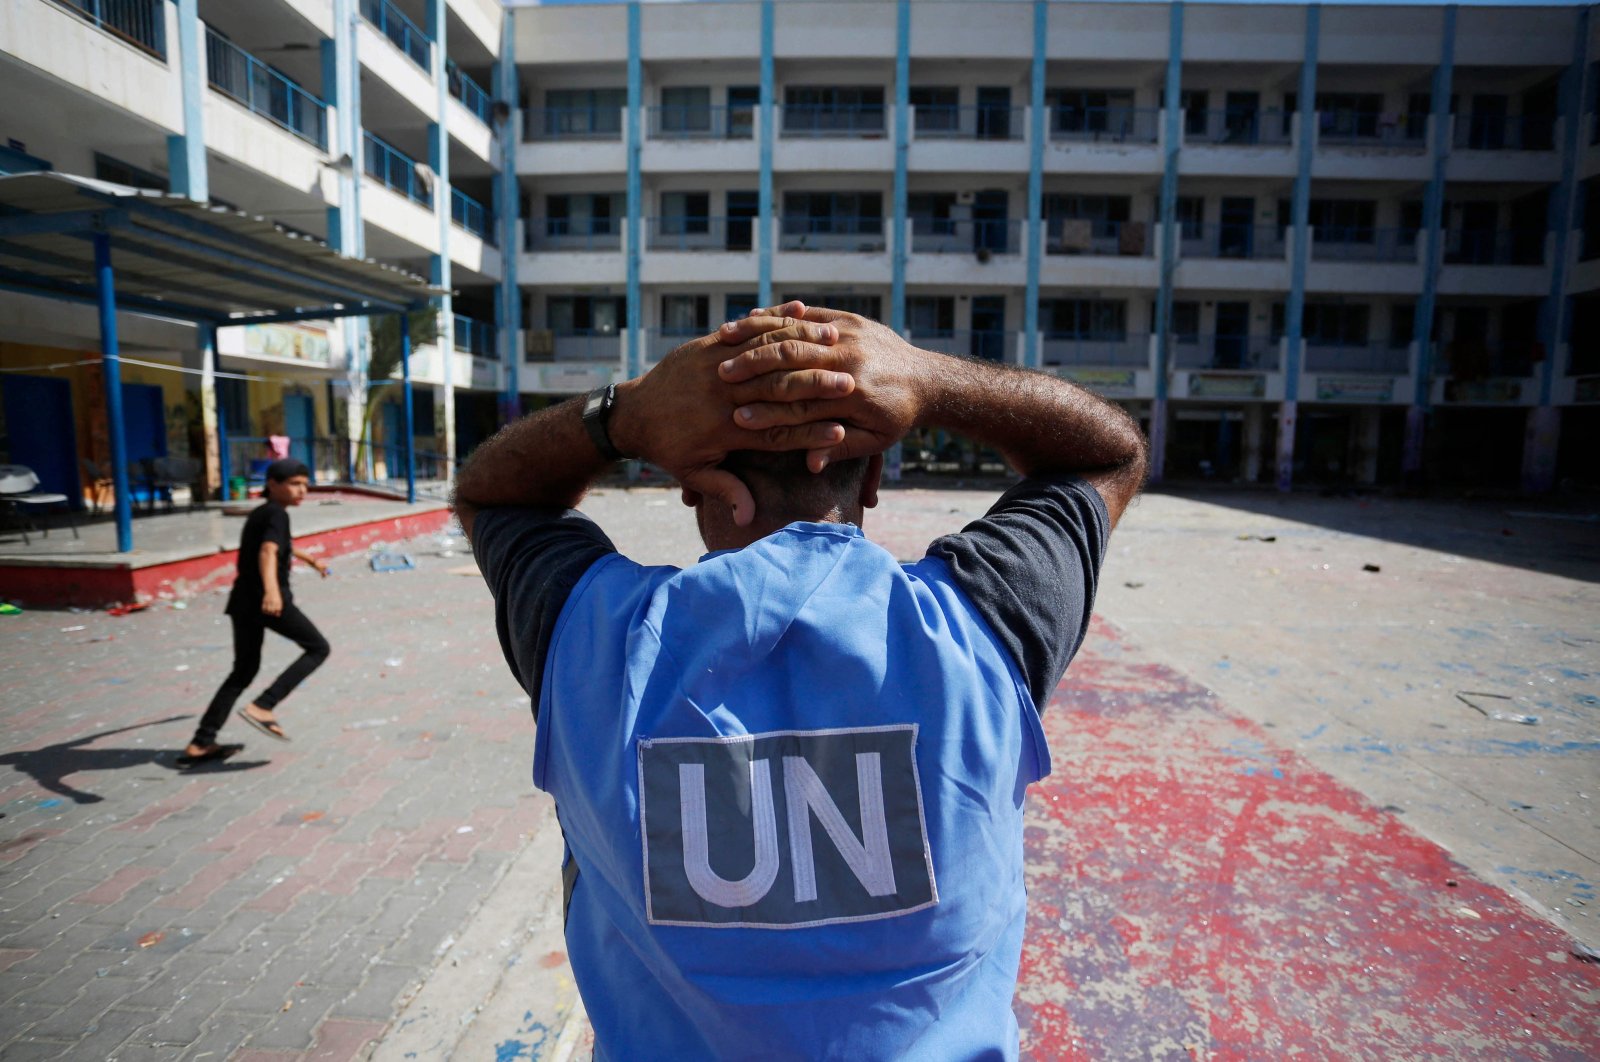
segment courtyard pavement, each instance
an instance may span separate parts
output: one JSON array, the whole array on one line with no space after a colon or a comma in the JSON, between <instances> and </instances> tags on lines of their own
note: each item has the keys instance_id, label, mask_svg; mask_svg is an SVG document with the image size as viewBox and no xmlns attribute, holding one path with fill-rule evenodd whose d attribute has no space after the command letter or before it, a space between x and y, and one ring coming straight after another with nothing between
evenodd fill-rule
<instances>
[{"instance_id":1,"label":"courtyard pavement","mask_svg":"<svg viewBox=\"0 0 1600 1062\"><path fill-rule=\"evenodd\" d=\"M1093 634L1045 714L1057 773L1031 792L1028 823L1030 925L1016 1005L1027 1058L1461 1057L1584 1058L1600 1056L1600 967L1591 960L1599 903L1600 671L1600 528L1583 506L1215 493L1146 496L1112 538ZM493 637L489 599L460 540L433 535L407 544L416 570L375 574L360 555L336 559L330 581L296 573L296 599L333 642L334 655L281 712L294 741L281 745L233 723L222 734L248 748L226 766L179 773L171 759L229 664L229 636L218 593L121 617L53 610L0 618L0 733L0 1059L581 1059L591 1041L566 964L559 928L558 840L548 802L528 782L534 729ZM610 490L585 503L623 548L645 562L688 563L698 554L692 522L669 490ZM867 531L903 559L983 510L993 491L889 490ZM270 641L262 676L289 661L290 646Z\"/></svg>"}]
</instances>

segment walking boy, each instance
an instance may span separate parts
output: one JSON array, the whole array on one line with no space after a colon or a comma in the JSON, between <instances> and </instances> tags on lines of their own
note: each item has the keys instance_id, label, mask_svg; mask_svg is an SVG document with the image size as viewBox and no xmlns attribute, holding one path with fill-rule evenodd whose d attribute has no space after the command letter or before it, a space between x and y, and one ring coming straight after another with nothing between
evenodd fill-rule
<instances>
[{"instance_id":1,"label":"walking boy","mask_svg":"<svg viewBox=\"0 0 1600 1062\"><path fill-rule=\"evenodd\" d=\"M213 698L178 763L185 766L226 759L242 749L242 744L218 744L215 739L231 708L258 672L265 629L271 630L295 642L303 652L264 692L238 714L244 721L269 736L285 741L289 738L275 718L274 708L305 678L328 658L329 643L293 602L290 586L291 557L297 557L327 578L328 568L324 562L293 548L288 508L300 505L309 487L309 469L296 459L281 459L268 466L264 491L267 500L250 514L244 526L239 547L237 576L226 609L233 625L234 667Z\"/></svg>"}]
</instances>

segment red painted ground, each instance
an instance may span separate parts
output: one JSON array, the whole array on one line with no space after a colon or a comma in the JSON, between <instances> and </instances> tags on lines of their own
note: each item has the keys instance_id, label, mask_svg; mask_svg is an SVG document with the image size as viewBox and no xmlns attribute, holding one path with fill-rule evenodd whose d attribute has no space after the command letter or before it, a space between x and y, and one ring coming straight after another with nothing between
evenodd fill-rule
<instances>
[{"instance_id":1,"label":"red painted ground","mask_svg":"<svg viewBox=\"0 0 1600 1062\"><path fill-rule=\"evenodd\" d=\"M1100 622L1045 715L1055 774L1031 790L1027 835L1030 914L1016 1007L1023 1031L1023 1056L1035 1059L1334 1058L1600 1059L1600 966L1573 959L1570 940L1498 890L1470 877L1447 853L1275 743L1272 732L1231 715L1209 691L1143 656L1114 628Z\"/></svg>"}]
</instances>

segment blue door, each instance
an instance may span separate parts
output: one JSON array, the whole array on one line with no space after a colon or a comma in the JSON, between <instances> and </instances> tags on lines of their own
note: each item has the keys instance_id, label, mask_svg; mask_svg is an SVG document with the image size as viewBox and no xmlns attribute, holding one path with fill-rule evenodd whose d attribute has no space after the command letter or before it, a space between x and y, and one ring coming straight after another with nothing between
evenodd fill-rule
<instances>
[{"instance_id":1,"label":"blue door","mask_svg":"<svg viewBox=\"0 0 1600 1062\"><path fill-rule=\"evenodd\" d=\"M403 409L400 403L390 401L382 406L384 429L384 440L382 450L387 468L387 477L392 478L401 478L405 476L404 431Z\"/></svg>"},{"instance_id":2,"label":"blue door","mask_svg":"<svg viewBox=\"0 0 1600 1062\"><path fill-rule=\"evenodd\" d=\"M124 413L124 432L131 487L135 500L150 503L151 487L144 471L150 459L167 456L167 439L162 388L156 385L124 384L122 388Z\"/></svg>"},{"instance_id":3,"label":"blue door","mask_svg":"<svg viewBox=\"0 0 1600 1062\"><path fill-rule=\"evenodd\" d=\"M316 465L314 455L314 400L308 395L287 393L284 397L285 423L285 433L290 439L289 455L305 464L312 473L311 479L315 481Z\"/></svg>"},{"instance_id":4,"label":"blue door","mask_svg":"<svg viewBox=\"0 0 1600 1062\"><path fill-rule=\"evenodd\" d=\"M79 470L70 383L66 379L17 374L0 375L0 398L3 402L10 463L26 466L39 476L39 492L66 494L74 508L82 508L82 480Z\"/></svg>"}]
</instances>

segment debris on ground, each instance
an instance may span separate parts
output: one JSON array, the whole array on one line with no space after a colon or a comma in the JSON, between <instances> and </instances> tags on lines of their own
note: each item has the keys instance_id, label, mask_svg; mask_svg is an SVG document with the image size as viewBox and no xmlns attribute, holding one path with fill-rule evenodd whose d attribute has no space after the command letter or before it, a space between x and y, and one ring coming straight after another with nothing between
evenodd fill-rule
<instances>
[{"instance_id":1,"label":"debris on ground","mask_svg":"<svg viewBox=\"0 0 1600 1062\"><path fill-rule=\"evenodd\" d=\"M1574 942L1570 950L1572 955L1580 961L1595 963L1600 963L1600 950L1589 946L1581 942Z\"/></svg>"},{"instance_id":2,"label":"debris on ground","mask_svg":"<svg viewBox=\"0 0 1600 1062\"><path fill-rule=\"evenodd\" d=\"M468 565L464 566L453 567L447 570L446 574L458 576L467 576L472 577L480 575L479 570L475 565Z\"/></svg>"},{"instance_id":3,"label":"debris on ground","mask_svg":"<svg viewBox=\"0 0 1600 1062\"><path fill-rule=\"evenodd\" d=\"M1145 585L1143 582L1133 581L1125 581L1124 586L1130 589L1136 589L1141 588Z\"/></svg>"},{"instance_id":4,"label":"debris on ground","mask_svg":"<svg viewBox=\"0 0 1600 1062\"><path fill-rule=\"evenodd\" d=\"M383 552L377 554L370 558L369 564L373 572L387 572L412 570L416 567L414 559L408 554Z\"/></svg>"},{"instance_id":5,"label":"debris on ground","mask_svg":"<svg viewBox=\"0 0 1600 1062\"><path fill-rule=\"evenodd\" d=\"M150 607L150 602L136 602L115 605L108 608L107 613L113 616L124 616L131 613L145 610Z\"/></svg>"},{"instance_id":6,"label":"debris on ground","mask_svg":"<svg viewBox=\"0 0 1600 1062\"><path fill-rule=\"evenodd\" d=\"M371 718L350 723L342 727L346 731L355 731L375 728L385 726L397 721L397 717L389 717L385 718Z\"/></svg>"},{"instance_id":7,"label":"debris on ground","mask_svg":"<svg viewBox=\"0 0 1600 1062\"><path fill-rule=\"evenodd\" d=\"M15 615L20 614L24 611L19 607L8 602L0 603L0 615Z\"/></svg>"},{"instance_id":8,"label":"debris on ground","mask_svg":"<svg viewBox=\"0 0 1600 1062\"><path fill-rule=\"evenodd\" d=\"M1515 723L1526 725L1537 725L1539 717L1518 713L1506 712L1482 706L1468 698L1479 698L1509 701L1513 700L1510 696L1493 693L1470 691L1456 691L1456 698L1492 720Z\"/></svg>"},{"instance_id":9,"label":"debris on ground","mask_svg":"<svg viewBox=\"0 0 1600 1062\"><path fill-rule=\"evenodd\" d=\"M1277 541L1277 535L1240 534L1236 536L1239 541L1258 541L1267 543L1271 543Z\"/></svg>"},{"instance_id":10,"label":"debris on ground","mask_svg":"<svg viewBox=\"0 0 1600 1062\"><path fill-rule=\"evenodd\" d=\"M153 931L144 935L139 938L137 943L139 948L144 949L151 947L160 942L164 939L165 935L164 931Z\"/></svg>"},{"instance_id":11,"label":"debris on ground","mask_svg":"<svg viewBox=\"0 0 1600 1062\"><path fill-rule=\"evenodd\" d=\"M1381 572L1381 566L1371 563L1367 563L1363 565L1362 571L1374 573Z\"/></svg>"},{"instance_id":12,"label":"debris on ground","mask_svg":"<svg viewBox=\"0 0 1600 1062\"><path fill-rule=\"evenodd\" d=\"M61 633L68 633L82 631L87 629L86 625L80 624L61 628Z\"/></svg>"}]
</instances>

